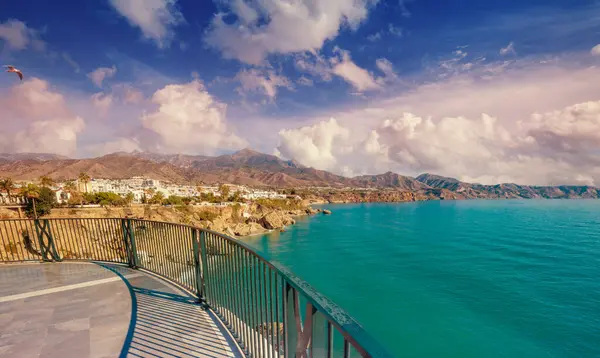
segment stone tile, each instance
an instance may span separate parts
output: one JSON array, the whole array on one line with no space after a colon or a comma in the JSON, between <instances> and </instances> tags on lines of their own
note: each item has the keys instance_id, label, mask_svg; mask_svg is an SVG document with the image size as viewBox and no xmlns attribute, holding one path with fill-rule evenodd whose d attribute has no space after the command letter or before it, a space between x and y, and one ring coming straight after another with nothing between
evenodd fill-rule
<instances>
[{"instance_id":1,"label":"stone tile","mask_svg":"<svg viewBox=\"0 0 600 358\"><path fill-rule=\"evenodd\" d=\"M119 356L128 331L132 313L131 295L127 286L121 280L104 284L0 303L0 358L11 357L91 357L98 358ZM214 357L226 357L231 350L210 316L194 303L195 298L167 283L150 275L130 278L130 284L135 287L137 304L137 325L134 329L129 356ZM14 294L14 286L20 284L19 293L89 281L115 276L114 272L95 264L70 264L14 265L8 270L0 266L0 297ZM116 265L110 266L124 275L142 272Z\"/></svg>"}]
</instances>

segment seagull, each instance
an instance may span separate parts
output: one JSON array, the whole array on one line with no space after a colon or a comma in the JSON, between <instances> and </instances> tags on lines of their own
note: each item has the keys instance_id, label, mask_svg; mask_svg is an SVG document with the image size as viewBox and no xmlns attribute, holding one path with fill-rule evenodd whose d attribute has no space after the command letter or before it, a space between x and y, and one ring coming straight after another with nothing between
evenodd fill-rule
<instances>
[{"instance_id":1,"label":"seagull","mask_svg":"<svg viewBox=\"0 0 600 358\"><path fill-rule=\"evenodd\" d=\"M18 69L11 65L6 65L3 67L7 68L6 72L11 72L15 73L19 76L20 80L23 80L23 76L22 72Z\"/></svg>"}]
</instances>

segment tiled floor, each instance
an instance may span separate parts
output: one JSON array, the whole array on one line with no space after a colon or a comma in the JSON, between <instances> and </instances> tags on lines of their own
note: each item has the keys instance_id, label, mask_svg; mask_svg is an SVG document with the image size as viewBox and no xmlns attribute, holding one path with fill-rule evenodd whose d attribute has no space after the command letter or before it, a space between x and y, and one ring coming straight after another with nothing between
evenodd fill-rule
<instances>
[{"instance_id":1,"label":"tiled floor","mask_svg":"<svg viewBox=\"0 0 600 358\"><path fill-rule=\"evenodd\" d=\"M49 263L45 264L21 264L0 266L0 357L77 357L230 357L239 356L234 345L211 313L203 310L186 293L167 283L150 275L118 265L100 265L89 263Z\"/></svg>"}]
</instances>

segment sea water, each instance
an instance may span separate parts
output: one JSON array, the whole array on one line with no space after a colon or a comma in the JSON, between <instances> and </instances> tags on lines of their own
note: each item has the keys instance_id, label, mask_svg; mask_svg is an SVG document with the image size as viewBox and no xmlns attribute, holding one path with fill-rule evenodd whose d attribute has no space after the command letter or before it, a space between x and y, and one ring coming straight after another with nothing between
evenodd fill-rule
<instances>
[{"instance_id":1,"label":"sea water","mask_svg":"<svg viewBox=\"0 0 600 358\"><path fill-rule=\"evenodd\" d=\"M600 200L508 200L504 201L439 201L391 204L344 204L323 206L334 214L302 218L285 232L244 239L268 258L281 262L356 318L372 335L396 357L600 357Z\"/></svg>"}]
</instances>

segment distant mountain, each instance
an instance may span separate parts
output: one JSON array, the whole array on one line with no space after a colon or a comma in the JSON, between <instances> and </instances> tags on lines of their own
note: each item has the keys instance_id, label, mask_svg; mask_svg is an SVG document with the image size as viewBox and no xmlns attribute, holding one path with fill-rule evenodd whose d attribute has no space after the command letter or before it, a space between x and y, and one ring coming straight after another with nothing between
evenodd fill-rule
<instances>
[{"instance_id":1,"label":"distant mountain","mask_svg":"<svg viewBox=\"0 0 600 358\"><path fill-rule=\"evenodd\" d=\"M412 177L400 175L392 172L388 172L378 175L365 175L352 178L352 181L355 186L362 187L383 187L414 191L422 190L430 188L427 184Z\"/></svg>"},{"instance_id":2,"label":"distant mountain","mask_svg":"<svg viewBox=\"0 0 600 358\"><path fill-rule=\"evenodd\" d=\"M533 186L521 185L510 183L491 185L486 185L462 182L456 179L426 173L416 177L417 180L433 188L450 190L467 198L484 198L495 199L504 198L508 199L513 198L524 198L528 199L535 198L563 198L567 199L572 198L600 198L600 189L595 187L587 186Z\"/></svg>"},{"instance_id":3,"label":"distant mountain","mask_svg":"<svg viewBox=\"0 0 600 358\"><path fill-rule=\"evenodd\" d=\"M62 159L70 159L67 157L55 154L41 153L0 153L0 162L4 161L8 161L31 160L36 160L40 161Z\"/></svg>"},{"instance_id":4,"label":"distant mountain","mask_svg":"<svg viewBox=\"0 0 600 358\"><path fill-rule=\"evenodd\" d=\"M95 158L83 159L71 159L51 154L24 153L20 154L0 154L0 177L11 177L16 180L34 180L43 175L47 175L57 180L74 179L82 172L88 173L91 177L116 179L137 176L143 176L180 183L227 183L269 187L328 187L377 188L400 192L410 192L421 198L456 199L543 198L600 198L600 189L589 186L528 186L509 183L505 184L489 185L462 182L456 179L427 173L419 175L415 178L391 172L375 175L365 175L349 178L304 166L292 160L284 160L273 155L265 154L249 149L244 149L230 155L210 156L175 154L171 155L142 152L119 152Z\"/></svg>"}]
</instances>

